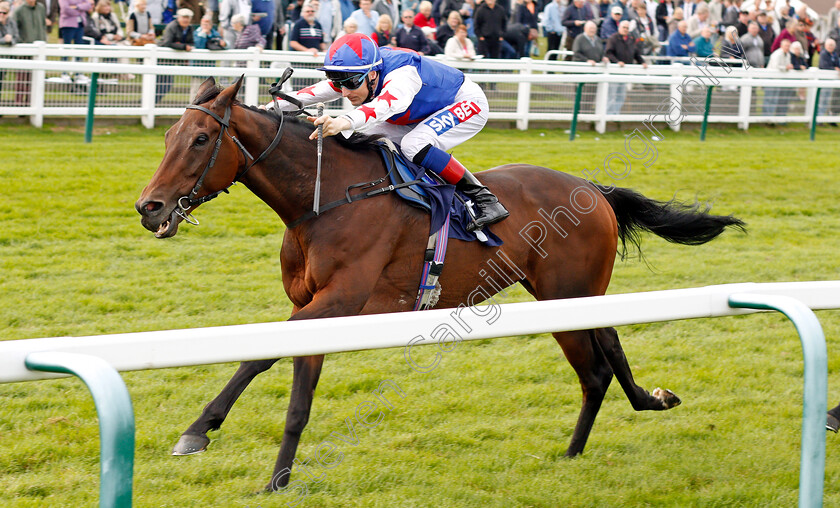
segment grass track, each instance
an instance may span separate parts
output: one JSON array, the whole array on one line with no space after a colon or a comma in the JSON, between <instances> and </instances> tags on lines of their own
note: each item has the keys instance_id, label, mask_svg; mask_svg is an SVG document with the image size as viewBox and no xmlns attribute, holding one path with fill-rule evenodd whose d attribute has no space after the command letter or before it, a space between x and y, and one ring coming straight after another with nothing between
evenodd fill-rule
<instances>
[{"instance_id":1,"label":"grass track","mask_svg":"<svg viewBox=\"0 0 840 508\"><path fill-rule=\"evenodd\" d=\"M793 506L797 498L801 409L802 359L793 326L776 314L627 326L618 329L638 383L672 388L685 404L667 413L634 413L615 382L610 390L582 458L562 459L578 413L580 394L576 378L549 335L465 343L444 357L440 367L426 376L408 369L398 350L350 353L328 358L298 458L309 457L382 379L393 379L407 394L376 429L357 429L359 445L343 447L344 461L312 488L303 506L459 506ZM126 127L99 128L93 145L84 145L79 130L0 127L7 148L0 172L0 270L0 339L108 333L284 320L291 309L280 284L278 253L283 225L242 186L197 211L201 227L183 226L176 238L159 242L141 227L132 204L162 157L163 131ZM657 144L659 159L648 168L634 166L622 184L657 199L712 200L718 213L734 213L748 222L749 235L728 234L706 246L684 248L647 236L643 244L648 265L632 260L617 263L610 293L743 282L837 279L840 221L836 196L838 130L820 131L819 143L808 143L806 129L790 128L712 131L706 144L697 142L697 133L670 134ZM291 377L290 361L282 361L248 388L205 455L183 458L168 457L168 449L233 373L233 364L124 374L137 416L135 507L284 506L289 497L253 493L266 483L279 445ZM80 381L70 379L0 386L0 507L92 506L98 498L98 428L93 404ZM455 152L473 170L523 160L575 173L601 166L605 155L623 149L623 133L585 133L573 144L562 131L487 131ZM819 312L829 344L830 405L836 404L840 377L840 311ZM840 506L840 437L828 437L825 506ZM506 301L528 299L518 287Z\"/></svg>"}]
</instances>

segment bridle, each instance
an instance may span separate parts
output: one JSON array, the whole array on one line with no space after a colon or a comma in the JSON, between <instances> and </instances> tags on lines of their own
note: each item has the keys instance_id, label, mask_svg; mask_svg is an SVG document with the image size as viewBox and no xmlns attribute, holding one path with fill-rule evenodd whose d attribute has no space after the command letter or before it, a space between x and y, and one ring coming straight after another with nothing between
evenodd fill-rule
<instances>
[{"instance_id":1,"label":"bridle","mask_svg":"<svg viewBox=\"0 0 840 508\"><path fill-rule=\"evenodd\" d=\"M226 107L223 117L200 105L187 105L186 109L194 109L207 114L214 119L221 125L221 129L215 141L213 152L202 173L189 193L179 198L174 212L188 223L196 226L200 223L187 211L191 208L200 205L217 197L222 193L229 193L228 189L239 181L255 165L267 158L270 153L277 147L282 137L285 114L275 108L280 119L280 123L274 138L267 148L256 158L252 156L237 137L229 132L232 103L229 103ZM210 170L215 164L225 133L233 141L250 163L240 172L235 176L230 184L224 188L196 199L197 194ZM297 115L304 111L302 103L293 97L288 96L280 90L282 84L292 76L292 68L287 68L283 75L277 83L273 83L269 91L275 101L279 98L286 100L298 106L299 110L288 113L292 115Z\"/></svg>"}]
</instances>

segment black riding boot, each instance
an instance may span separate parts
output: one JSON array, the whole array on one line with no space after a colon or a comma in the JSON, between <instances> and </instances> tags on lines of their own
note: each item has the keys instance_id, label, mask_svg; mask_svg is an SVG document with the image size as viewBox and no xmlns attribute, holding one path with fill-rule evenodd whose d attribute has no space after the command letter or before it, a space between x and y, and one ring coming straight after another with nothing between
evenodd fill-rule
<instances>
[{"instance_id":1,"label":"black riding boot","mask_svg":"<svg viewBox=\"0 0 840 508\"><path fill-rule=\"evenodd\" d=\"M465 171L460 181L456 182L456 189L461 191L471 199L475 206L474 211L476 216L475 221L466 226L469 232L481 229L485 226L496 223L508 217L509 213L494 194L490 192L488 188L479 182L471 172Z\"/></svg>"}]
</instances>

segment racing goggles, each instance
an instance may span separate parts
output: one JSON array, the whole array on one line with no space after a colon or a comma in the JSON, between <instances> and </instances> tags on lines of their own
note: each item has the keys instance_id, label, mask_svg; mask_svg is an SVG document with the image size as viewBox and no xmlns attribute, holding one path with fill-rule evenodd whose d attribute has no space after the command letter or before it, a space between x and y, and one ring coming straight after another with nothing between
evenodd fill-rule
<instances>
[{"instance_id":1,"label":"racing goggles","mask_svg":"<svg viewBox=\"0 0 840 508\"><path fill-rule=\"evenodd\" d=\"M339 71L326 71L326 75L327 77L337 89L345 88L349 90L356 90L364 83L368 72L358 73Z\"/></svg>"}]
</instances>

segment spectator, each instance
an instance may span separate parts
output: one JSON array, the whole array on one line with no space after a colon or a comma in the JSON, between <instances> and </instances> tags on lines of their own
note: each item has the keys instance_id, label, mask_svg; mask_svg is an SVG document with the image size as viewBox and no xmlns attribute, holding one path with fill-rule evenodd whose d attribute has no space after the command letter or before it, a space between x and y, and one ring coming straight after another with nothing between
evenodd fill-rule
<instances>
[{"instance_id":1,"label":"spectator","mask_svg":"<svg viewBox=\"0 0 840 508\"><path fill-rule=\"evenodd\" d=\"M152 20L151 15L147 10L147 0L136 0L134 3L134 9L131 13L126 23L126 31L129 41L135 45L153 44L155 40L154 26Z\"/></svg>"},{"instance_id":2,"label":"spectator","mask_svg":"<svg viewBox=\"0 0 840 508\"><path fill-rule=\"evenodd\" d=\"M398 0L375 0L372 5L372 10L376 11L380 16L387 14L391 20L392 25L394 20L399 18L399 9Z\"/></svg>"},{"instance_id":3,"label":"spectator","mask_svg":"<svg viewBox=\"0 0 840 508\"><path fill-rule=\"evenodd\" d=\"M463 24L462 17L458 11L452 10L449 14L444 24L440 25L436 31L435 39L439 45L446 47L445 46L448 41L448 39L452 37L459 26Z\"/></svg>"},{"instance_id":4,"label":"spectator","mask_svg":"<svg viewBox=\"0 0 840 508\"><path fill-rule=\"evenodd\" d=\"M840 58L836 52L837 45L835 40L830 38L825 40L824 47L820 54L819 69L828 70L833 70L840 73ZM823 88L820 93L820 99L818 111L818 115L823 115L830 114L829 108L833 92L832 88ZM0 12L2 9L2 4L0 4Z\"/></svg>"},{"instance_id":5,"label":"spectator","mask_svg":"<svg viewBox=\"0 0 840 508\"><path fill-rule=\"evenodd\" d=\"M83 44L84 29L85 23L85 13L91 10L93 6L90 0L60 0L59 35L65 44ZM18 27L20 31L23 40L23 28L20 22L18 22ZM38 40L46 40L45 37Z\"/></svg>"},{"instance_id":6,"label":"spectator","mask_svg":"<svg viewBox=\"0 0 840 508\"><path fill-rule=\"evenodd\" d=\"M322 27L316 18L316 12L314 7L310 3L305 3L301 12L301 17L293 26L290 33L289 42L290 49L297 51L308 52L317 57L318 53L326 50L326 45L324 42Z\"/></svg>"},{"instance_id":7,"label":"spectator","mask_svg":"<svg viewBox=\"0 0 840 508\"><path fill-rule=\"evenodd\" d=\"M378 46L388 46L391 42L392 36L393 22L391 16L388 14L380 14L376 28L375 35Z\"/></svg>"},{"instance_id":8,"label":"spectator","mask_svg":"<svg viewBox=\"0 0 840 508\"><path fill-rule=\"evenodd\" d=\"M702 28L709 27L712 32L717 32L717 26L710 21L710 12L709 8L706 4L702 4L697 7L695 14L688 19L687 33L692 38L699 37Z\"/></svg>"},{"instance_id":9,"label":"spectator","mask_svg":"<svg viewBox=\"0 0 840 508\"><path fill-rule=\"evenodd\" d=\"M827 26L831 28L836 27L840 18L840 0L836 0L834 6L829 11L827 21ZM835 43L837 42L835 39Z\"/></svg>"},{"instance_id":10,"label":"spectator","mask_svg":"<svg viewBox=\"0 0 840 508\"><path fill-rule=\"evenodd\" d=\"M790 45L790 61L791 59L792 70L806 70L809 66L807 55L804 51L802 45L798 40Z\"/></svg>"},{"instance_id":11,"label":"spectator","mask_svg":"<svg viewBox=\"0 0 840 508\"><path fill-rule=\"evenodd\" d=\"M9 2L3 1L0 4L0 46L11 46L18 43L20 38L16 23L10 15L11 9ZM2 74L0 74L0 87L2 84Z\"/></svg>"},{"instance_id":12,"label":"spectator","mask_svg":"<svg viewBox=\"0 0 840 508\"><path fill-rule=\"evenodd\" d=\"M515 11L514 16L516 23L520 24L530 29L537 31L539 30L537 8L534 0L518 0ZM538 56L538 47L531 42L530 36L523 56Z\"/></svg>"},{"instance_id":13,"label":"spectator","mask_svg":"<svg viewBox=\"0 0 840 508\"><path fill-rule=\"evenodd\" d=\"M764 53L764 63L766 65L771 53L771 48L776 36L772 23L771 24L765 11L759 11L757 18L757 22L759 26L759 35L763 41Z\"/></svg>"},{"instance_id":14,"label":"spectator","mask_svg":"<svg viewBox=\"0 0 840 508\"><path fill-rule=\"evenodd\" d=\"M583 32L583 27L587 21L593 19L592 11L588 6L584 5L584 0L574 0L572 5L567 7L563 15L562 24L566 27L567 31L566 41L565 45L567 50L571 50L574 42L574 39ZM571 57L567 56L566 60L571 60Z\"/></svg>"},{"instance_id":15,"label":"spectator","mask_svg":"<svg viewBox=\"0 0 840 508\"><path fill-rule=\"evenodd\" d=\"M439 27L445 23L452 12L460 12L463 8L463 0L435 0L432 7L432 17L435 21L436 26ZM445 44L439 41L437 42L441 44Z\"/></svg>"},{"instance_id":16,"label":"spectator","mask_svg":"<svg viewBox=\"0 0 840 508\"><path fill-rule=\"evenodd\" d=\"M322 30L324 35L324 42L330 44L336 39L338 34L341 30L344 19L342 13L342 0L323 0L317 12L317 19L322 26ZM352 7L350 0L343 0L346 2ZM282 5L282 0L276 3L278 6Z\"/></svg>"},{"instance_id":17,"label":"spectator","mask_svg":"<svg viewBox=\"0 0 840 508\"><path fill-rule=\"evenodd\" d=\"M838 19L837 23L829 32L827 38L833 39L836 43L840 43L840 19Z\"/></svg>"},{"instance_id":18,"label":"spectator","mask_svg":"<svg viewBox=\"0 0 840 508\"><path fill-rule=\"evenodd\" d=\"M559 50L563 35L566 30L562 23L562 17L566 7L565 0L553 0L548 3L544 10L543 23L544 32L547 38L547 51ZM557 55L550 55L548 59L557 60Z\"/></svg>"},{"instance_id":19,"label":"spectator","mask_svg":"<svg viewBox=\"0 0 840 508\"><path fill-rule=\"evenodd\" d=\"M605 55L605 51L603 41L596 36L597 26L594 21L589 20L584 26L583 33L578 36L573 43L573 61L582 62L587 62L591 65L602 62L608 62L609 60Z\"/></svg>"},{"instance_id":20,"label":"spectator","mask_svg":"<svg viewBox=\"0 0 840 508\"><path fill-rule=\"evenodd\" d=\"M622 11L622 15L620 21L629 20L630 7L629 6L630 0L614 0L610 5L610 12L613 7L619 7Z\"/></svg>"},{"instance_id":21,"label":"spectator","mask_svg":"<svg viewBox=\"0 0 840 508\"><path fill-rule=\"evenodd\" d=\"M700 35L693 39L694 49L695 55L701 58L706 58L714 55L714 45L711 39L711 30L707 25L700 30Z\"/></svg>"},{"instance_id":22,"label":"spectator","mask_svg":"<svg viewBox=\"0 0 840 508\"><path fill-rule=\"evenodd\" d=\"M201 20L199 28L195 31L194 35L195 49L221 50L228 44L222 38L220 33L213 25L213 14L209 11Z\"/></svg>"},{"instance_id":23,"label":"spectator","mask_svg":"<svg viewBox=\"0 0 840 508\"><path fill-rule=\"evenodd\" d=\"M341 32L337 35L336 40L342 36L348 34L356 33L358 30L358 24L354 18L350 17L343 23L343 28Z\"/></svg>"},{"instance_id":24,"label":"spectator","mask_svg":"<svg viewBox=\"0 0 840 508\"><path fill-rule=\"evenodd\" d=\"M696 12L697 7L702 4L696 2L693 0L684 0L681 5L685 19L690 19Z\"/></svg>"},{"instance_id":25,"label":"spectator","mask_svg":"<svg viewBox=\"0 0 840 508\"><path fill-rule=\"evenodd\" d=\"M219 23L223 36L227 31L231 30L231 19L234 14L243 14L246 20L251 19L251 4L250 0L220 0L219 17ZM229 48L233 46L228 45Z\"/></svg>"},{"instance_id":26,"label":"spectator","mask_svg":"<svg viewBox=\"0 0 840 508\"><path fill-rule=\"evenodd\" d=\"M201 19L205 13L203 0L176 0L176 5L178 9L188 9L193 12L193 16L190 21L190 25L199 25Z\"/></svg>"},{"instance_id":27,"label":"spectator","mask_svg":"<svg viewBox=\"0 0 840 508\"><path fill-rule=\"evenodd\" d=\"M720 24L720 30L721 32L725 31L725 28L729 26L735 26L738 21L740 9L734 0L723 0L723 9L722 20Z\"/></svg>"},{"instance_id":28,"label":"spectator","mask_svg":"<svg viewBox=\"0 0 840 508\"><path fill-rule=\"evenodd\" d=\"M258 45L263 48L269 48L273 45L274 27L275 0L251 0L251 4L252 24L258 24L261 36L265 39L263 44ZM301 5L301 12L304 6ZM299 20L299 17L294 20Z\"/></svg>"},{"instance_id":29,"label":"spectator","mask_svg":"<svg viewBox=\"0 0 840 508\"><path fill-rule=\"evenodd\" d=\"M658 39L658 32L654 20L648 15L646 5L640 0L634 3L634 10L631 14L630 25L631 34L637 39L642 55L650 55L658 53L659 49L661 45Z\"/></svg>"},{"instance_id":30,"label":"spectator","mask_svg":"<svg viewBox=\"0 0 840 508\"><path fill-rule=\"evenodd\" d=\"M359 0L359 8L352 13L351 17L357 22L358 32L362 33L369 36L374 33L377 20L378 22L379 13L371 9L372 4L370 0Z\"/></svg>"},{"instance_id":31,"label":"spectator","mask_svg":"<svg viewBox=\"0 0 840 508\"><path fill-rule=\"evenodd\" d=\"M419 5L418 11L414 19L414 25L422 30L424 34L428 34L429 30L433 32L436 28L436 24L432 14L432 3L426 0L423 0Z\"/></svg>"},{"instance_id":32,"label":"spectator","mask_svg":"<svg viewBox=\"0 0 840 508\"><path fill-rule=\"evenodd\" d=\"M618 32L614 34L607 40L605 54L610 62L618 64L621 67L636 62L642 64L644 68L647 68L647 64L642 57L640 50L635 39L629 33L630 22L625 20L620 22ZM626 97L626 83L610 83L609 88L609 99L607 109L607 114L610 115L620 114L621 109Z\"/></svg>"},{"instance_id":33,"label":"spectator","mask_svg":"<svg viewBox=\"0 0 840 508\"><path fill-rule=\"evenodd\" d=\"M721 20L722 22L723 6L721 0L712 0L708 3L709 13L709 22L716 27L720 26Z\"/></svg>"},{"instance_id":34,"label":"spectator","mask_svg":"<svg viewBox=\"0 0 840 508\"><path fill-rule=\"evenodd\" d=\"M509 23L501 43L500 58L518 59L528 56L528 49L530 42L537 38L537 31L518 23Z\"/></svg>"},{"instance_id":35,"label":"spectator","mask_svg":"<svg viewBox=\"0 0 840 508\"><path fill-rule=\"evenodd\" d=\"M789 89L770 87L765 88L765 96L763 106L763 115L768 116L785 116L787 112L787 108L789 100ZM771 55L767 68L783 72L790 71L793 67L791 62L790 51L791 41L788 39L781 39L779 46Z\"/></svg>"},{"instance_id":36,"label":"spectator","mask_svg":"<svg viewBox=\"0 0 840 508\"><path fill-rule=\"evenodd\" d=\"M618 24L620 23L623 12L620 6L614 6L610 8L610 17L604 20L601 25L600 32L600 38L604 40L608 39L611 36L618 31Z\"/></svg>"},{"instance_id":37,"label":"spectator","mask_svg":"<svg viewBox=\"0 0 840 508\"><path fill-rule=\"evenodd\" d=\"M806 38L806 42L802 44L809 62L813 60L814 55L818 53L820 45L812 31L813 21L809 18L806 17L801 20L801 34ZM800 38L797 39L801 42Z\"/></svg>"},{"instance_id":38,"label":"spectator","mask_svg":"<svg viewBox=\"0 0 840 508\"><path fill-rule=\"evenodd\" d=\"M447 57L459 59L474 59L476 55L475 49L472 41L467 36L467 29L466 25L462 24L455 29L455 35L449 38L446 43L445 50L445 54Z\"/></svg>"},{"instance_id":39,"label":"spectator","mask_svg":"<svg viewBox=\"0 0 840 508\"><path fill-rule=\"evenodd\" d=\"M93 25L99 32L99 38L96 42L105 45L112 45L121 43L124 39L124 33L121 27L120 22L113 11L110 0L98 0L96 4L95 11L91 16L91 21Z\"/></svg>"},{"instance_id":40,"label":"spectator","mask_svg":"<svg viewBox=\"0 0 840 508\"><path fill-rule=\"evenodd\" d=\"M684 19L684 15L681 7L675 8L672 17L668 24L668 28L669 38L673 33L677 31L677 27L678 23Z\"/></svg>"},{"instance_id":41,"label":"spectator","mask_svg":"<svg viewBox=\"0 0 840 508\"><path fill-rule=\"evenodd\" d=\"M690 52L693 52L695 48L691 37L687 34L687 22L685 20L678 22L677 31L672 34L669 38L666 53L668 57L688 57Z\"/></svg>"},{"instance_id":42,"label":"spectator","mask_svg":"<svg viewBox=\"0 0 840 508\"><path fill-rule=\"evenodd\" d=\"M162 35L160 46L172 48L178 50L191 51L194 46L194 32L191 24L194 14L190 9L183 8L176 11L176 19L166 26Z\"/></svg>"},{"instance_id":43,"label":"spectator","mask_svg":"<svg viewBox=\"0 0 840 508\"><path fill-rule=\"evenodd\" d=\"M262 36L257 25L245 25L246 18L241 14L236 14L231 19L231 31L226 31L224 35L228 48L237 49L246 49L252 47L264 48L265 40Z\"/></svg>"},{"instance_id":44,"label":"spectator","mask_svg":"<svg viewBox=\"0 0 840 508\"><path fill-rule=\"evenodd\" d=\"M477 49L479 53L491 58L499 58L501 43L507 28L507 23L508 15L504 8L497 4L495 0L485 0L475 9L474 22L475 33L479 40ZM575 0L581 4L584 0Z\"/></svg>"},{"instance_id":45,"label":"spectator","mask_svg":"<svg viewBox=\"0 0 840 508\"><path fill-rule=\"evenodd\" d=\"M792 43L797 41L797 35L799 24L798 20L790 19L785 26L785 27L775 39L771 47L771 52L775 52L780 47L781 41L786 40Z\"/></svg>"},{"instance_id":46,"label":"spectator","mask_svg":"<svg viewBox=\"0 0 840 508\"><path fill-rule=\"evenodd\" d=\"M10 15L11 11L11 5L5 1L0 1L0 47L11 46L19 42L19 34L16 23ZM2 87L5 72L0 68L0 94L2 91Z\"/></svg>"},{"instance_id":47,"label":"spectator","mask_svg":"<svg viewBox=\"0 0 840 508\"><path fill-rule=\"evenodd\" d=\"M429 54L430 48L428 41L422 30L413 23L416 17L413 11L407 9L402 12L403 26L397 29L392 39L392 44L397 47L412 49L423 55Z\"/></svg>"},{"instance_id":48,"label":"spectator","mask_svg":"<svg viewBox=\"0 0 840 508\"><path fill-rule=\"evenodd\" d=\"M757 68L763 68L765 64L764 51L764 42L760 34L760 28L757 22L753 21L749 23L747 33L741 36L740 40L746 54L746 58L750 65Z\"/></svg>"},{"instance_id":49,"label":"spectator","mask_svg":"<svg viewBox=\"0 0 840 508\"><path fill-rule=\"evenodd\" d=\"M740 10L737 24L735 26L738 33L738 37L742 36L748 32L749 16L749 12L745 10Z\"/></svg>"},{"instance_id":50,"label":"spectator","mask_svg":"<svg viewBox=\"0 0 840 508\"><path fill-rule=\"evenodd\" d=\"M166 9L167 0L147 0L146 12L150 15L152 25L159 24L163 24L163 14ZM129 12L134 13L137 9L136 5L139 0L134 0L130 3Z\"/></svg>"},{"instance_id":51,"label":"spectator","mask_svg":"<svg viewBox=\"0 0 840 508\"><path fill-rule=\"evenodd\" d=\"M666 41L669 35L668 25L673 16L675 8L672 0L661 0L656 9L655 14L656 21L659 32L659 38L661 42Z\"/></svg>"},{"instance_id":52,"label":"spectator","mask_svg":"<svg viewBox=\"0 0 840 508\"><path fill-rule=\"evenodd\" d=\"M183 8L176 11L176 16L174 20L167 24L163 32L159 46L166 47L178 50L191 51L194 46L194 32L191 23L194 13L189 9ZM169 74L161 74L156 77L156 95L155 103L159 104L163 98L170 90L174 82L174 77ZM172 61L166 60L159 62L163 65L172 64Z\"/></svg>"},{"instance_id":53,"label":"spectator","mask_svg":"<svg viewBox=\"0 0 840 508\"><path fill-rule=\"evenodd\" d=\"M736 27L731 26L726 28L726 31L721 45L720 54L722 58L736 59L740 62L728 64L733 67L740 67L741 65L740 61L747 59L741 47ZM722 88L725 90L735 91L738 87L725 87Z\"/></svg>"}]
</instances>

